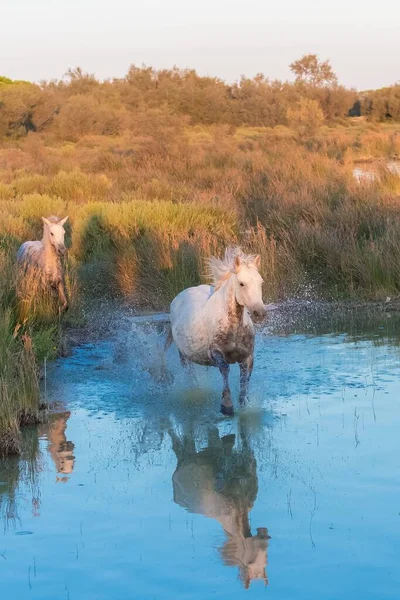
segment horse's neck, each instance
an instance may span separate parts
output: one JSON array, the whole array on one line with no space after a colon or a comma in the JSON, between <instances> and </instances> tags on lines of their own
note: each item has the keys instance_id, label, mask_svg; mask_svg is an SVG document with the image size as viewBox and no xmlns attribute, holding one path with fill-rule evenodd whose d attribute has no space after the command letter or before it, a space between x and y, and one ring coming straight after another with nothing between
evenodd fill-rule
<instances>
[{"instance_id":1,"label":"horse's neck","mask_svg":"<svg viewBox=\"0 0 400 600\"><path fill-rule=\"evenodd\" d=\"M53 423L50 427L47 435L48 439L49 447L49 451L58 470L60 465L60 453L62 446L66 441L65 431L66 431L66 418L60 418Z\"/></svg>"},{"instance_id":2,"label":"horse's neck","mask_svg":"<svg viewBox=\"0 0 400 600\"><path fill-rule=\"evenodd\" d=\"M59 259L55 250L51 243L49 235L45 228L41 242L42 243L44 260L45 265L48 266L56 265Z\"/></svg>"},{"instance_id":3,"label":"horse's neck","mask_svg":"<svg viewBox=\"0 0 400 600\"><path fill-rule=\"evenodd\" d=\"M251 537L251 533L249 521L248 512L237 508L231 508L227 514L222 514L217 517L225 532L234 538L241 539Z\"/></svg>"},{"instance_id":4,"label":"horse's neck","mask_svg":"<svg viewBox=\"0 0 400 600\"><path fill-rule=\"evenodd\" d=\"M230 323L239 326L242 324L243 320L244 307L239 305L236 300L235 291L235 277L232 275L221 287L217 292L220 296L222 305L226 311L227 316L228 315Z\"/></svg>"}]
</instances>

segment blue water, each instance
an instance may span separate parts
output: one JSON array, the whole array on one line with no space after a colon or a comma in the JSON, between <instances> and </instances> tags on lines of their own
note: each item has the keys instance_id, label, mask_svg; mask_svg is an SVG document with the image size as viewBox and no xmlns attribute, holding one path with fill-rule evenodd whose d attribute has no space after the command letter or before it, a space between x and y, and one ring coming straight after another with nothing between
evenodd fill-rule
<instances>
[{"instance_id":1,"label":"blue water","mask_svg":"<svg viewBox=\"0 0 400 600\"><path fill-rule=\"evenodd\" d=\"M400 463L399 440L400 414L400 355L396 333L390 334L380 324L349 334L343 326L340 332L311 333L262 331L258 334L249 406L230 419L219 416L220 375L212 369L196 368L194 373L183 372L173 348L163 360L163 324L133 325L130 329L98 344L76 348L71 357L57 361L49 369L46 393L57 409L46 425L24 431L24 456L0 462L0 598L85 600L251 598L311 600L400 598ZM238 372L232 369L232 389L237 396Z\"/></svg>"}]
</instances>

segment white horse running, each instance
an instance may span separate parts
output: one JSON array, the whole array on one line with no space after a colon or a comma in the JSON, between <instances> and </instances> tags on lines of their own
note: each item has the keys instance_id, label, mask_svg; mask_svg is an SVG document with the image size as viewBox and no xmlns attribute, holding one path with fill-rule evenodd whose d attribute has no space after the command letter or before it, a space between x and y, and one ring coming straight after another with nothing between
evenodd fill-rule
<instances>
[{"instance_id":1,"label":"white horse running","mask_svg":"<svg viewBox=\"0 0 400 600\"><path fill-rule=\"evenodd\" d=\"M49 285L58 292L59 299L62 310L67 310L68 306L67 296L65 287L63 266L61 258L65 255L66 249L64 241L65 231L63 227L67 220L68 216L61 220L54 216L47 218L42 217L44 227L42 241L28 241L22 244L17 253L17 260L28 269L35 269L43 279L43 283Z\"/></svg>"},{"instance_id":2,"label":"white horse running","mask_svg":"<svg viewBox=\"0 0 400 600\"><path fill-rule=\"evenodd\" d=\"M233 415L233 408L228 380L229 365L235 363L240 364L240 403L246 400L249 380L253 369L253 363L255 332L252 320L262 321L267 313L262 300L262 279L259 273L260 256L246 255L238 248L230 248L226 250L224 259L210 258L209 267L214 286L202 285L184 290L173 300L170 310L171 331L166 346L175 341L183 362L190 361L198 364L218 367L223 377L223 386L221 412L226 415Z\"/></svg>"}]
</instances>

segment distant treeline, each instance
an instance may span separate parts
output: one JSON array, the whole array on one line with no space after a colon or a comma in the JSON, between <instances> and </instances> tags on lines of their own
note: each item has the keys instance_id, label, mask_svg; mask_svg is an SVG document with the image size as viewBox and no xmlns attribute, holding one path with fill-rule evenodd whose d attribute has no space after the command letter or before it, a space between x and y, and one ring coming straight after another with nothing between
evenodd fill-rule
<instances>
[{"instance_id":1,"label":"distant treeline","mask_svg":"<svg viewBox=\"0 0 400 600\"><path fill-rule=\"evenodd\" d=\"M85 135L117 135L129 129L136 131L138 122L159 120L192 124L273 127L277 125L291 126L298 118L314 119L318 124L344 122L350 116L364 116L369 120L384 121L389 120L400 121L400 84L374 91L358 93L339 84L329 62L321 62L316 55L306 55L289 66L296 78L294 82L273 81L260 74L252 78L242 77L240 81L230 85L216 77L202 77L193 70L181 70L175 67L169 70L156 70L150 67L131 66L125 78L101 81L77 68L69 71L62 80L37 84L0 77L0 137L13 137L32 132L50 132L55 138L74 141Z\"/></svg>"}]
</instances>

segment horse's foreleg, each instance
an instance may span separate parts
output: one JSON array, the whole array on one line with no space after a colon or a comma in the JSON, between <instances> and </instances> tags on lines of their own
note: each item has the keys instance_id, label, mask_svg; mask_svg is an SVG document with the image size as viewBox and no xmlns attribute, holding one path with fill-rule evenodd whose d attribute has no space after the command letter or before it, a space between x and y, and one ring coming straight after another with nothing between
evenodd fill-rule
<instances>
[{"instance_id":1,"label":"horse's foreleg","mask_svg":"<svg viewBox=\"0 0 400 600\"><path fill-rule=\"evenodd\" d=\"M194 371L194 367L193 362L189 360L180 352L179 351L180 361L182 366L185 370L189 376L193 378L195 373Z\"/></svg>"},{"instance_id":2,"label":"horse's foreleg","mask_svg":"<svg viewBox=\"0 0 400 600\"><path fill-rule=\"evenodd\" d=\"M248 397L248 392L249 382L253 368L254 358L252 353L243 363L240 363L240 393L239 400L241 404L245 403Z\"/></svg>"},{"instance_id":3,"label":"horse's foreleg","mask_svg":"<svg viewBox=\"0 0 400 600\"><path fill-rule=\"evenodd\" d=\"M217 351L213 351L211 354L213 360L215 364L219 369L223 378L223 387L221 409L221 413L225 415L233 415L234 413L233 406L231 398L231 394L228 381L229 371L229 364L225 360L221 352Z\"/></svg>"},{"instance_id":4,"label":"horse's foreleg","mask_svg":"<svg viewBox=\"0 0 400 600\"><path fill-rule=\"evenodd\" d=\"M61 310L64 311L68 310L68 302L65 289L65 288L63 281L59 282L57 286L60 304L61 304Z\"/></svg>"}]
</instances>

